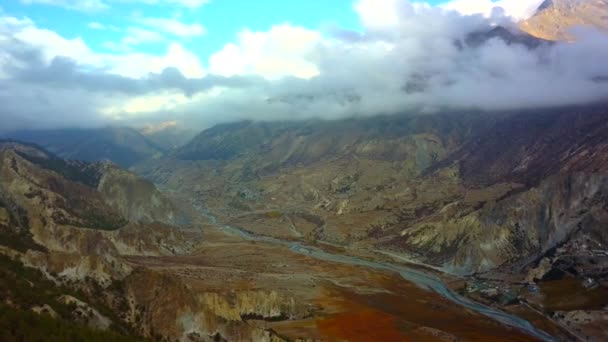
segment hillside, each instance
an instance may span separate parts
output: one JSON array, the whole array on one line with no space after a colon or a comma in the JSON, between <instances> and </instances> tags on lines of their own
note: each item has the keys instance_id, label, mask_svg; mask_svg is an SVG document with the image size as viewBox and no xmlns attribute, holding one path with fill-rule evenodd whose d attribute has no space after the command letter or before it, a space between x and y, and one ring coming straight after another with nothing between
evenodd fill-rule
<instances>
[{"instance_id":1,"label":"hillside","mask_svg":"<svg viewBox=\"0 0 608 342\"><path fill-rule=\"evenodd\" d=\"M0 141L0 294L3 299L0 305L0 337L4 340L99 340L136 341L142 338L133 325L126 319L127 307L122 280L131 272L131 267L119 259L121 254L136 255L140 254L161 255L170 254L189 249L182 232L168 225L178 217L178 211L152 184L110 164L66 161L35 145L9 141Z\"/></svg>"},{"instance_id":2,"label":"hillside","mask_svg":"<svg viewBox=\"0 0 608 342\"><path fill-rule=\"evenodd\" d=\"M69 129L34 131L22 131L9 133L4 136L8 138L36 144L41 146L56 154L61 158L86 161L111 161L123 167L129 167L138 162L162 153L163 149L150 141L135 129L123 127L108 127L97 129Z\"/></svg>"}]
</instances>

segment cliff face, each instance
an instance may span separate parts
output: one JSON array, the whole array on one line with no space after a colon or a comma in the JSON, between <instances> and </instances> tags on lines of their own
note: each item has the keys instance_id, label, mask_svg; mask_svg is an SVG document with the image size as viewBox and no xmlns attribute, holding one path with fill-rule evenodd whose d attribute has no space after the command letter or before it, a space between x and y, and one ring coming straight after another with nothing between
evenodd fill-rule
<instances>
[{"instance_id":1,"label":"cliff face","mask_svg":"<svg viewBox=\"0 0 608 342\"><path fill-rule=\"evenodd\" d=\"M249 319L261 321L300 319L309 313L305 311L306 305L273 291L229 290L222 292L207 292L193 289L174 277L154 272L140 269L126 279L125 286L130 305L130 315L139 328L139 332L145 336L154 336L161 331L164 336L174 339L185 340L191 339L212 340L221 338L229 340L282 341L274 334L255 324L244 323Z\"/></svg>"}]
</instances>

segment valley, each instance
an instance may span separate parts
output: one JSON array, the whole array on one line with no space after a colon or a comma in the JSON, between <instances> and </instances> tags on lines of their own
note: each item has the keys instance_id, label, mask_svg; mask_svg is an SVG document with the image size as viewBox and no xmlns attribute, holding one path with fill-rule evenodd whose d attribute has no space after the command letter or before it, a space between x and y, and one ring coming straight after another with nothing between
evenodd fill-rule
<instances>
[{"instance_id":1,"label":"valley","mask_svg":"<svg viewBox=\"0 0 608 342\"><path fill-rule=\"evenodd\" d=\"M591 342L608 340L608 59L608 0L460 1L355 0L342 2L240 2L195 0L183 1L35 1L15 2L0 8L0 207L0 341L143 341L166 342L522 341Z\"/></svg>"},{"instance_id":2,"label":"valley","mask_svg":"<svg viewBox=\"0 0 608 342\"><path fill-rule=\"evenodd\" d=\"M172 339L283 340L340 339L363 340L381 333L394 340L443 340L500 338L508 336L505 340L553 340L548 335L521 319L461 297L442 284L443 276L432 271L390 263L376 255L368 255L328 246L313 247L293 241L255 235L221 223L194 202L187 210L176 210L180 206L186 207L184 198L173 198L175 192L167 191L165 202L172 198L172 214L155 218L170 223L179 215L187 216L190 228L171 228L146 218L149 210L160 213L156 208L147 209L148 200L124 214L141 223L105 232L93 229L70 227L70 223L55 222L57 215L28 209L31 238L42 249L37 252L10 244L2 248L2 253L41 270L55 282L80 291L79 299L88 305L102 305L115 313L109 319L131 328L134 334L155 339L161 336ZM53 157L33 146L5 143L3 148L4 184L3 194L19 194L8 189L26 186L38 194L11 198L23 208L56 195L53 191L66 188L73 181L57 179L65 185L46 188L40 177L57 176L43 167L51 163L33 164L21 155L37 162ZM125 173L119 185L141 182ZM149 189L138 196L159 196ZM125 196L119 192L105 192L111 196ZM358 319L365 320L365 328L356 324ZM47 220L46 225L37 227L35 222ZM558 335L565 334L556 327L552 327ZM105 293L100 297L94 294L101 289ZM9 220L13 209L8 210ZM146 189L147 184L137 185Z\"/></svg>"}]
</instances>

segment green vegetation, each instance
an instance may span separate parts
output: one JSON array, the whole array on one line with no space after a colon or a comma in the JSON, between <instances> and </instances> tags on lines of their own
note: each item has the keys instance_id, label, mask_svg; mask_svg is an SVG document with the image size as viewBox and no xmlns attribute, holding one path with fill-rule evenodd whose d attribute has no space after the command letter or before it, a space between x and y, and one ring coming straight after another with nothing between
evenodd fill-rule
<instances>
[{"instance_id":1,"label":"green vegetation","mask_svg":"<svg viewBox=\"0 0 608 342\"><path fill-rule=\"evenodd\" d=\"M0 226L0 245L9 247L20 252L25 252L28 250L34 250L45 251L44 247L36 243L33 239L30 232L27 230L21 229L17 231L11 229L7 227Z\"/></svg>"},{"instance_id":2,"label":"green vegetation","mask_svg":"<svg viewBox=\"0 0 608 342\"><path fill-rule=\"evenodd\" d=\"M26 267L18 261L13 260L6 256L0 255L0 297L2 301L0 305L0 341L136 341L141 339L132 335L128 327L116 324L120 322L112 310L100 303L103 296L97 293L97 301L92 300L83 293L64 286L59 286L47 279L39 270ZM70 320L75 307L71 305L62 303L57 299L62 295L69 295L87 302L102 314L110 318L114 323L109 331L98 331ZM60 317L56 319L49 316L41 315L31 312L32 307L45 305L49 305Z\"/></svg>"},{"instance_id":3,"label":"green vegetation","mask_svg":"<svg viewBox=\"0 0 608 342\"><path fill-rule=\"evenodd\" d=\"M56 341L85 341L89 342L102 341L114 341L118 342L137 341L142 340L135 337L122 335L111 331L101 331L89 328L85 326L64 320L60 319L55 319L49 316L44 315L40 315L30 311L11 308L4 304L0 304L0 340L8 342L13 341L43 341L47 342Z\"/></svg>"},{"instance_id":4,"label":"green vegetation","mask_svg":"<svg viewBox=\"0 0 608 342\"><path fill-rule=\"evenodd\" d=\"M0 245L6 246L21 252L24 252L30 249L41 251L45 251L45 248L35 242L28 228L29 222L26 212L20 207L13 205L9 205L0 198L0 215L8 215L8 221L4 224L0 220ZM8 222L8 226L4 225Z\"/></svg>"},{"instance_id":5,"label":"green vegetation","mask_svg":"<svg viewBox=\"0 0 608 342\"><path fill-rule=\"evenodd\" d=\"M100 230L105 230L110 231L120 229L130 222L121 216L112 212L104 213L96 212L95 210L100 208L91 209L87 208L81 208L81 206L75 205L75 208L69 208L68 210L76 216L84 218L84 223L57 215L53 217L54 221L60 224L83 228L90 228Z\"/></svg>"},{"instance_id":6,"label":"green vegetation","mask_svg":"<svg viewBox=\"0 0 608 342\"><path fill-rule=\"evenodd\" d=\"M82 162L68 162L49 153L46 153L50 156L47 158L38 157L22 153L17 152L20 156L34 164L46 169L51 170L61 175L67 179L81 183L91 187L96 188L99 183L101 176L100 172L90 165Z\"/></svg>"}]
</instances>

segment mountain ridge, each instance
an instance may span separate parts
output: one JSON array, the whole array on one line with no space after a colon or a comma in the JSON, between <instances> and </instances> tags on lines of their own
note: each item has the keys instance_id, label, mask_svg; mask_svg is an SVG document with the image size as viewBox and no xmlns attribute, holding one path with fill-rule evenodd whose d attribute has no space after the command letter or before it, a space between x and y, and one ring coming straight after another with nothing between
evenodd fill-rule
<instances>
[{"instance_id":1,"label":"mountain ridge","mask_svg":"<svg viewBox=\"0 0 608 342\"><path fill-rule=\"evenodd\" d=\"M547 0L541 4L534 15L520 23L520 28L524 31L539 38L555 41L571 41L576 39L571 30L577 26L582 26L601 30L602 31L608 31L608 1L602 0Z\"/></svg>"},{"instance_id":2,"label":"mountain ridge","mask_svg":"<svg viewBox=\"0 0 608 342\"><path fill-rule=\"evenodd\" d=\"M87 161L98 161L109 160L127 168L144 159L163 153L165 150L150 141L138 131L132 128L122 127L106 127L93 129L73 129L25 131L6 133L5 138L28 142L41 146L63 158Z\"/></svg>"}]
</instances>

